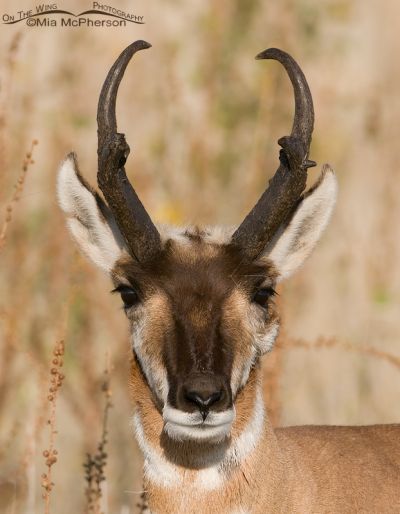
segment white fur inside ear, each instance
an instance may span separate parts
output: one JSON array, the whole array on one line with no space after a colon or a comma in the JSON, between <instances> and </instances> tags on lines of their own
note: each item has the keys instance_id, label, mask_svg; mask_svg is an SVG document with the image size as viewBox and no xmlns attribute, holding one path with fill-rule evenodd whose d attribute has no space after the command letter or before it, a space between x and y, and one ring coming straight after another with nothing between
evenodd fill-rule
<instances>
[{"instance_id":1,"label":"white fur inside ear","mask_svg":"<svg viewBox=\"0 0 400 514\"><path fill-rule=\"evenodd\" d=\"M330 219L336 201L338 188L335 174L329 165L324 165L322 172L318 181L305 196L294 213L289 223L280 229L263 255L273 261L280 275L279 279L287 278L306 260L320 238Z\"/></svg>"},{"instance_id":2,"label":"white fur inside ear","mask_svg":"<svg viewBox=\"0 0 400 514\"><path fill-rule=\"evenodd\" d=\"M69 154L65 160L61 163L58 174L57 189L59 204L66 215L68 227L82 252L99 267L108 272L112 269L116 261L121 255L123 248L123 239L108 208L103 201L101 211L93 193L80 175L74 154Z\"/></svg>"}]
</instances>

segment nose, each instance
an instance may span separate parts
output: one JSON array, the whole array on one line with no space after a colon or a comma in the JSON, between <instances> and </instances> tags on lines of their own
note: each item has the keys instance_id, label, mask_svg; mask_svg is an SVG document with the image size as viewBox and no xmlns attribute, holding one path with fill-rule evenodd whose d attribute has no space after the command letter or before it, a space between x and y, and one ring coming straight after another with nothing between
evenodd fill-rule
<instances>
[{"instance_id":1,"label":"nose","mask_svg":"<svg viewBox=\"0 0 400 514\"><path fill-rule=\"evenodd\" d=\"M230 406L231 398L230 389L223 377L216 375L202 373L204 374L193 374L188 377L180 385L177 397L177 407L182 410L192 412L199 410L205 420L210 410L219 411L225 410Z\"/></svg>"},{"instance_id":2,"label":"nose","mask_svg":"<svg viewBox=\"0 0 400 514\"><path fill-rule=\"evenodd\" d=\"M185 397L188 402L193 402L202 411L208 410L211 406L220 400L223 394L221 390L210 393L201 391L190 390L185 392Z\"/></svg>"}]
</instances>

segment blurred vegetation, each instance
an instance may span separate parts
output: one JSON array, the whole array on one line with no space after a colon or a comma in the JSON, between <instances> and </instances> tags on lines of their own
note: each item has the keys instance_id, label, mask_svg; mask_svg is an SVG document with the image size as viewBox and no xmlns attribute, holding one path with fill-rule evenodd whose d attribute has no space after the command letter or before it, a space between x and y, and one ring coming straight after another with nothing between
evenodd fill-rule
<instances>
[{"instance_id":1,"label":"blurred vegetation","mask_svg":"<svg viewBox=\"0 0 400 514\"><path fill-rule=\"evenodd\" d=\"M399 4L392 0L382 3L342 0L262 2L258 0L148 2L137 0L133 10L144 17L147 24L117 29L70 29L30 28L22 24L4 26L0 34L0 233L4 236L0 248L0 513L44 512L40 478L45 469L43 454L49 440L47 388L53 348L57 341L64 340L63 384L57 397L56 430L57 462L53 465L50 511L59 514L85 511L85 455L95 455L102 437L104 402L102 380L108 352L113 407L108 414L107 460L100 508L105 512L136 513L141 491L141 459L129 423L132 412L128 397L129 350L126 323L117 298L109 296L110 282L76 253L56 203L55 180L58 163L71 148L77 152L83 174L95 184L96 164L96 112L98 92L110 64L126 45L137 38L150 41L154 47L136 56L128 69L118 98L118 123L132 147L127 171L147 208L158 221L177 223L238 223L259 195L278 163L277 139L290 131L294 103L289 82L278 63L253 61L255 54L272 45L287 50L302 64L313 93L317 116L311 156L320 163L329 160L338 173L340 193L336 214L319 248L297 276L282 286L280 293L285 329L279 348L266 359L266 388L269 408L275 424L399 422L400 379L396 362L384 355L400 355L400 236L397 221L400 217L400 155L396 128L400 119L400 67L393 65L398 43ZM120 0L111 4L131 13L132 2ZM11 0L2 0L2 12L13 12L16 8ZM64 1L63 8L79 11L78 1ZM15 185L21 188L18 201L12 201ZM320 335L338 344L318 343ZM318 171L312 169L310 180L316 180Z\"/></svg>"}]
</instances>

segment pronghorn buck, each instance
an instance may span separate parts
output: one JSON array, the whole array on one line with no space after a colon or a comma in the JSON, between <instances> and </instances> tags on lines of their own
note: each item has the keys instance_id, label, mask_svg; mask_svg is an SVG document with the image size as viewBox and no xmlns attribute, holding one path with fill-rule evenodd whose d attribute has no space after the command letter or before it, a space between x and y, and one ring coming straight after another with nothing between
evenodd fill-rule
<instances>
[{"instance_id":1,"label":"pronghorn buck","mask_svg":"<svg viewBox=\"0 0 400 514\"><path fill-rule=\"evenodd\" d=\"M169 228L155 226L128 180L124 168L129 151L124 135L117 132L115 108L118 87L131 57L138 51L151 47L147 42L137 41L125 49L109 71L101 92L98 107L98 183L106 201L88 185L80 174L75 155L71 153L60 166L58 184L58 196L70 230L82 251L97 265L109 274L122 300L130 328L132 350L131 389L135 406L134 425L137 439L144 456L144 481L149 510L153 513L294 513L400 513L400 425L360 427L310 426L273 429L265 412L261 381L260 357L272 349L279 330L279 318L274 302L275 284L291 275L311 252L329 221L337 194L336 177L326 164L316 184L305 193L307 169L316 164L308 159L314 119L312 97L304 75L294 60L282 50L270 49L258 54L257 59L275 59L283 65L293 85L295 98L295 114L291 135L280 139L280 166L259 200L238 228Z\"/></svg>"}]
</instances>

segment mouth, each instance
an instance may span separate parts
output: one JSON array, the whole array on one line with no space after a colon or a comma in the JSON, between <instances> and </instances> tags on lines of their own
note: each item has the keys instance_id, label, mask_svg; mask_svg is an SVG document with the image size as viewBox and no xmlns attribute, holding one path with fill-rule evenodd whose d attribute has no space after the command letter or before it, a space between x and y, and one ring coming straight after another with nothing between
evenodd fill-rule
<instances>
[{"instance_id":1,"label":"mouth","mask_svg":"<svg viewBox=\"0 0 400 514\"><path fill-rule=\"evenodd\" d=\"M232 425L235 418L235 411L234 407L220 412L209 412L206 417L200 411L191 413L185 412L166 405L163 410L164 430L170 438L179 441L187 441L189 440L201 442L217 443L229 437Z\"/></svg>"}]
</instances>

